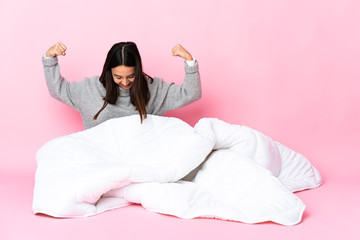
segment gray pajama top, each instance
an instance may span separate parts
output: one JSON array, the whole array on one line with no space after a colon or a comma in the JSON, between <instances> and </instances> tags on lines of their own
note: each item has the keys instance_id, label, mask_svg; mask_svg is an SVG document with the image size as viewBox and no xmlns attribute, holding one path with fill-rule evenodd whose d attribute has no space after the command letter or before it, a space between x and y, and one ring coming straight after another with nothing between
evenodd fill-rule
<instances>
[{"instance_id":1,"label":"gray pajama top","mask_svg":"<svg viewBox=\"0 0 360 240\"><path fill-rule=\"evenodd\" d=\"M108 104L106 108L102 111L96 120L93 120L94 115L100 110L104 103L103 97L105 96L106 92L104 87L99 80L99 76L86 78L81 81L68 82L60 73L60 69L57 57L49 58L42 56L45 77L49 91L52 97L66 104L80 112L85 129L93 127L109 119L113 118L138 114L138 112L130 101L130 90L124 90L119 85L120 93L115 104ZM153 82L148 81L148 85L150 93L150 100L146 106L147 114L162 115L166 112L172 110L182 107L198 100L201 98L201 87L197 61L195 61L193 66L189 66L185 61L185 75L183 84L179 85L172 83L168 83L159 78L153 78Z\"/></svg>"}]
</instances>

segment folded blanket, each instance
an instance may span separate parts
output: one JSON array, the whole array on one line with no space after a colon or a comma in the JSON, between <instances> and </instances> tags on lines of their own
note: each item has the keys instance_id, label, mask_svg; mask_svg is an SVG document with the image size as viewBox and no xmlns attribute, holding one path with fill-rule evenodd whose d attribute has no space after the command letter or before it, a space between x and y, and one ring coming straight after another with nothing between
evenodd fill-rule
<instances>
[{"instance_id":1,"label":"folded blanket","mask_svg":"<svg viewBox=\"0 0 360 240\"><path fill-rule=\"evenodd\" d=\"M83 217L97 214L107 210L124 206L134 203L139 204L152 211L187 218L206 217L253 223L271 221L285 225L293 225L300 222L305 206L292 192L316 187L322 183L319 173L305 157L276 142L259 132L244 126L232 125L216 119L203 118L193 128L179 119L149 115L142 125L136 115L109 120L91 129L51 140L39 149L36 156L38 167L36 171L33 205L33 213L42 213L56 217Z\"/></svg>"}]
</instances>

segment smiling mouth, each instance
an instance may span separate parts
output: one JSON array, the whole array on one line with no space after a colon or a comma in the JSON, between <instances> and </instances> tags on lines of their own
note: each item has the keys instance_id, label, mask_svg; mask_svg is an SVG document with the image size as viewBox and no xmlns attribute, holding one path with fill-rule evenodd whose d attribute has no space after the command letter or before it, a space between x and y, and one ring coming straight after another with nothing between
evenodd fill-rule
<instances>
[{"instance_id":1,"label":"smiling mouth","mask_svg":"<svg viewBox=\"0 0 360 240\"><path fill-rule=\"evenodd\" d=\"M126 89L127 88L131 87L132 84L130 83L126 85L124 85L120 83L119 84L121 87Z\"/></svg>"}]
</instances>

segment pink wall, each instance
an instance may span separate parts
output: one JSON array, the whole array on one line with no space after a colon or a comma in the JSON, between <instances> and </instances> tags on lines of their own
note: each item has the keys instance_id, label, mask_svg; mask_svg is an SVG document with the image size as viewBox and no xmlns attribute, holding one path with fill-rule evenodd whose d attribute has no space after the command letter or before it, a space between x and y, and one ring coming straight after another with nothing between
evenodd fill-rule
<instances>
[{"instance_id":1,"label":"pink wall","mask_svg":"<svg viewBox=\"0 0 360 240\"><path fill-rule=\"evenodd\" d=\"M40 0L0 1L0 50L1 127L0 144L1 148L0 169L36 170L35 153L42 144L55 137L82 130L82 123L77 112L51 98L48 93L42 71L41 56L54 42L63 41L68 47L67 57L60 57L62 74L70 80L81 80L84 76L99 75L107 52L114 42L130 40L137 43L143 59L143 64L147 73L153 76L163 77L166 81L183 82L183 60L171 56L171 48L179 42L198 59L203 85L203 97L200 101L182 109L171 112L166 115L179 117L193 125L202 117L216 117L231 123L249 126L261 131L288 146L310 157L314 165L326 164L326 159L316 158L316 151L338 148L348 152L348 146L354 146L360 133L360 67L360 1L342 0L295 1L279 0L268 1L252 0L196 1L192 0L172 1L161 0L149 1L104 1ZM349 166L348 170L355 174L355 169Z\"/></svg>"}]
</instances>

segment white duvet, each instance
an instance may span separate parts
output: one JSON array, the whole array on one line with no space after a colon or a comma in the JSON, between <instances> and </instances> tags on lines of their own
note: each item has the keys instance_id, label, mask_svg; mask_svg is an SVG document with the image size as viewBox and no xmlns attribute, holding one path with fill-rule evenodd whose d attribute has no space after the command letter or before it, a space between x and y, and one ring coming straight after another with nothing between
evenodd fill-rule
<instances>
[{"instance_id":1,"label":"white duvet","mask_svg":"<svg viewBox=\"0 0 360 240\"><path fill-rule=\"evenodd\" d=\"M182 218L194 218L199 217L214 218L251 223L270 221L285 225L293 225L300 222L306 205L291 192L317 187L322 183L319 173L305 157L276 142L259 132L248 127L228 124L217 119L203 118L193 128L179 119L149 115L141 125L137 115L109 120L91 129L51 140L39 149L36 156L38 166L36 174L33 203L33 213L42 213L56 217L83 217L97 214L107 210L136 203L151 211L172 215Z\"/></svg>"}]
</instances>

